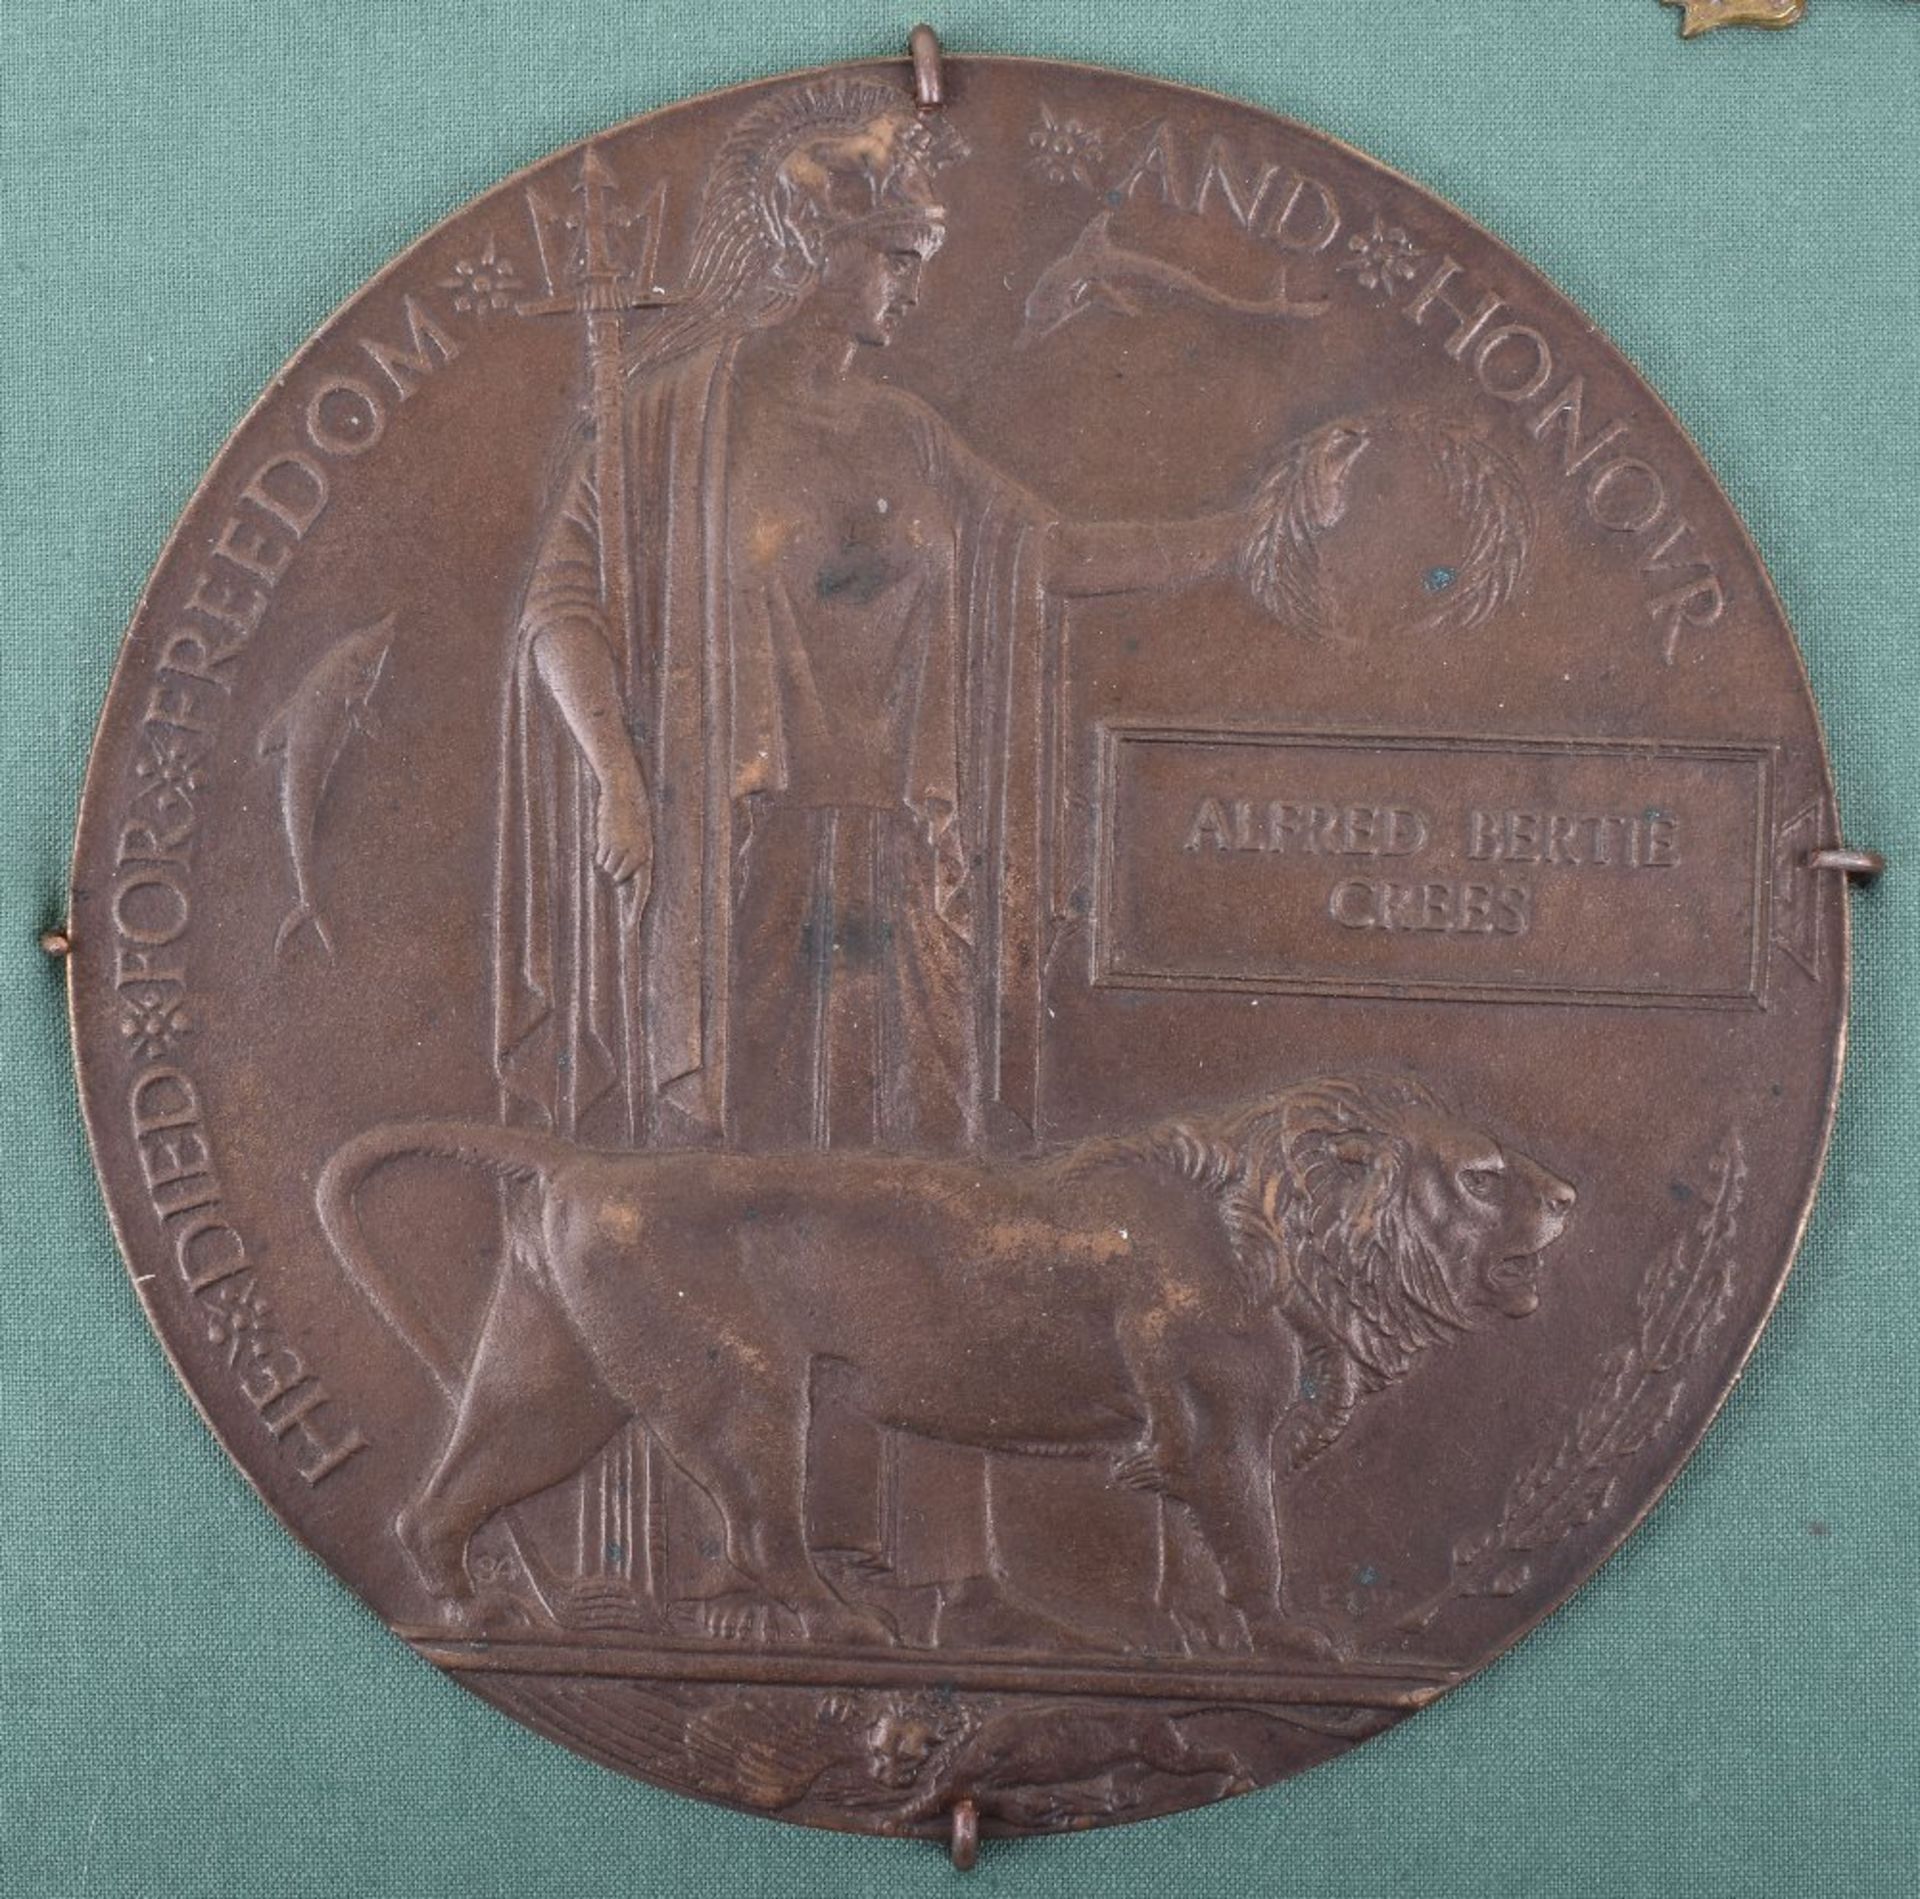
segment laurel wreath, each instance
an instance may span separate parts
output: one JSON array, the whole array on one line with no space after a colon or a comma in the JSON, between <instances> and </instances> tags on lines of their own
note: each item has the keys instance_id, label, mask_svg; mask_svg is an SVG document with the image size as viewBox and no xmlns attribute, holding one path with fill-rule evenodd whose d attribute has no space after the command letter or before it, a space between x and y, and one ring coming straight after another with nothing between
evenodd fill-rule
<instances>
[{"instance_id":1,"label":"laurel wreath","mask_svg":"<svg viewBox=\"0 0 1920 1899\"><path fill-rule=\"evenodd\" d=\"M1416 634L1472 630L1484 623L1513 594L1526 570L1536 520L1531 502L1513 463L1478 437L1436 416L1416 416L1408 425L1440 468L1449 500L1467 529L1467 549L1442 605L1405 629Z\"/></svg>"},{"instance_id":2,"label":"laurel wreath","mask_svg":"<svg viewBox=\"0 0 1920 1899\"><path fill-rule=\"evenodd\" d=\"M1253 527L1242 555L1242 569L1255 602L1271 617L1308 636L1327 638L1335 633L1335 604L1318 553L1320 533L1306 511L1306 460L1314 445L1313 436L1294 443L1260 483L1250 510Z\"/></svg>"},{"instance_id":3,"label":"laurel wreath","mask_svg":"<svg viewBox=\"0 0 1920 1899\"><path fill-rule=\"evenodd\" d=\"M1438 607L1399 629L1402 634L1421 635L1468 631L1481 625L1513 596L1527 570L1537 521L1519 472L1503 453L1465 427L1426 411L1408 416L1373 414L1358 421L1375 440L1397 433L1412 437L1439 472L1450 504L1465 529L1465 551ZM1252 528L1240 563L1254 600L1272 617L1308 637L1339 638L1340 606L1320 558L1320 542L1329 531L1314 524L1304 501L1309 459L1322 430L1294 442L1263 480L1251 505Z\"/></svg>"},{"instance_id":4,"label":"laurel wreath","mask_svg":"<svg viewBox=\"0 0 1920 1899\"><path fill-rule=\"evenodd\" d=\"M1677 1412L1688 1369L1720 1330L1729 1309L1735 1263L1732 1250L1748 1170L1738 1133L1729 1133L1709 1165L1711 1187L1699 1220L1648 1268L1636 1296L1634 1334L1607 1354L1582 1405L1556 1442L1515 1475L1496 1524L1454 1545L1448 1582L1396 1622L1396 1628L1422 1629L1451 1604L1466 1599L1512 1596L1532 1580L1535 1562L1612 1504L1628 1463L1660 1436Z\"/></svg>"}]
</instances>

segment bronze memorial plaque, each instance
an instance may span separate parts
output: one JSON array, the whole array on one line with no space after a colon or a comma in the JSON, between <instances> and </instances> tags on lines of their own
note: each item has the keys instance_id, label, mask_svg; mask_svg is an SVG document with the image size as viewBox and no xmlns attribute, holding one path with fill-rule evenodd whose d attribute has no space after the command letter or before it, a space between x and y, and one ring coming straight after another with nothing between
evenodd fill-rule
<instances>
[{"instance_id":1,"label":"bronze memorial plaque","mask_svg":"<svg viewBox=\"0 0 1920 1899\"><path fill-rule=\"evenodd\" d=\"M1675 1474L1740 1369L1778 1292L1813 1197L1840 1070L1848 973L1845 866L1821 734L1796 646L1753 547L1694 447L1625 360L1522 260L1422 189L1320 134L1215 96L1072 65L938 57L758 82L617 127L499 186L420 240L327 323L247 416L185 515L134 617L92 754L72 877L71 994L80 1082L101 1178L142 1302L211 1425L278 1515L402 1637L498 1709L622 1772L782 1820L954 1840L1127 1821L1249 1790L1330 1758L1423 1706L1515 1642L1600 1564Z\"/></svg>"}]
</instances>

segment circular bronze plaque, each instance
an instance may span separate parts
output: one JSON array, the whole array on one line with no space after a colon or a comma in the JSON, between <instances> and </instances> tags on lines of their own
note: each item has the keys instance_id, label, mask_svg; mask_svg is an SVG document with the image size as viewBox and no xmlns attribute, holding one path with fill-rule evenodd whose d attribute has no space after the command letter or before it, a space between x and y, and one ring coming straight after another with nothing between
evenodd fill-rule
<instances>
[{"instance_id":1,"label":"circular bronze plaque","mask_svg":"<svg viewBox=\"0 0 1920 1899\"><path fill-rule=\"evenodd\" d=\"M904 64L773 80L636 121L535 166L426 236L324 327L245 420L187 513L134 619L93 753L73 873L72 996L81 1085L100 1173L142 1301L213 1428L287 1524L409 1642L497 1707L600 1761L683 1791L798 1822L960 1838L1122 1821L1246 1790L1326 1759L1425 1704L1510 1644L1595 1569L1674 1474L1737 1373L1778 1291L1813 1194L1840 1066L1848 956L1832 787L1795 643L1739 521L1661 402L1551 285L1433 196L1318 134L1214 97L1072 66L953 61L942 106L917 111Z\"/></svg>"}]
</instances>

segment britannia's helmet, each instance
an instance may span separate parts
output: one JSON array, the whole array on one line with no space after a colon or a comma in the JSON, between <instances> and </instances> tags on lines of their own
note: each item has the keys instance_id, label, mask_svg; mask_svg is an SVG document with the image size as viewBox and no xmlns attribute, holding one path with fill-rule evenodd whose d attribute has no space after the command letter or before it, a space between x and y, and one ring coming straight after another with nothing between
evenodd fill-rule
<instances>
[{"instance_id":1,"label":"britannia's helmet","mask_svg":"<svg viewBox=\"0 0 1920 1899\"><path fill-rule=\"evenodd\" d=\"M819 267L823 243L838 235L857 231L930 257L944 241L946 210L936 191L935 175L941 160L932 128L885 88L862 85L812 91L801 104L809 109L770 142L761 183L761 205L772 235L790 260L806 270Z\"/></svg>"},{"instance_id":2,"label":"britannia's helmet","mask_svg":"<svg viewBox=\"0 0 1920 1899\"><path fill-rule=\"evenodd\" d=\"M641 362L658 361L719 332L776 323L812 289L831 238L849 232L870 232L875 240L933 255L944 239L947 214L935 184L940 169L966 155L965 144L941 115L920 115L903 94L877 81L832 79L785 87L744 113L720 148L706 184L684 289L637 352Z\"/></svg>"}]
</instances>

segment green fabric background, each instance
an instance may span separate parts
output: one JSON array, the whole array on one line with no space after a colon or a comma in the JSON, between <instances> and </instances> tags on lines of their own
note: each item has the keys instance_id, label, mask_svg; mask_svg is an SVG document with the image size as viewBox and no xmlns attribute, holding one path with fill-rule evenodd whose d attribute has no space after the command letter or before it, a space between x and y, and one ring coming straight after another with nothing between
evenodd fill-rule
<instances>
[{"instance_id":1,"label":"green fabric background","mask_svg":"<svg viewBox=\"0 0 1920 1899\"><path fill-rule=\"evenodd\" d=\"M308 1L0 0L0 1133L10 1182L0 1194L0 1895L933 1893L955 1879L934 1851L770 1827L626 1783L520 1731L412 1658L278 1529L202 1428L143 1321L111 1244L76 1123L58 979L32 943L61 910L73 802L121 627L172 522L232 424L285 356L382 261L459 202L555 145L693 90L899 45L909 15L865 0ZM983 1893L1910 1894L1920 1890L1920 1590L1916 1041L1920 531L1920 7L1911 0L1816 0L1803 28L1682 43L1656 0L949 0L938 17L952 49L1058 54L1229 90L1344 135L1457 202L1550 272L1638 362L1696 433L1771 562L1822 698L1852 837L1889 850L1896 872L1858 906L1856 1050L1828 1184L1800 1264L1749 1375L1691 1469L1624 1554L1522 1650L1431 1712L1320 1774L1208 1813L1083 1839L988 1851L970 1889Z\"/></svg>"}]
</instances>

